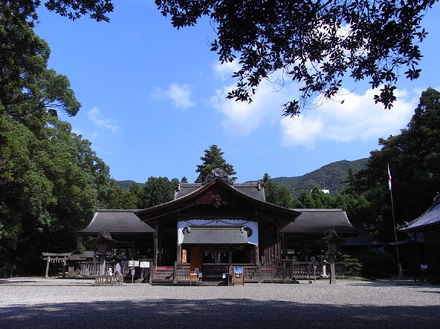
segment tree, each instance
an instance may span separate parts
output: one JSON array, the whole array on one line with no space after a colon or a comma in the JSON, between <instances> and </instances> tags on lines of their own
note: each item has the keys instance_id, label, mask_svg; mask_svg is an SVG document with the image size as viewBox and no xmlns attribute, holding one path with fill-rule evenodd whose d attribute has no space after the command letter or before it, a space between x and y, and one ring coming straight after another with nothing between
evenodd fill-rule
<instances>
[{"instance_id":1,"label":"tree","mask_svg":"<svg viewBox=\"0 0 440 329\"><path fill-rule=\"evenodd\" d=\"M98 206L112 204L118 192L109 175L109 169L90 148L90 143L72 132L70 124L49 116L46 125L38 129L29 128L22 121L12 117L0 117L1 130L0 135L0 159L6 159L7 165L0 166L0 263L10 268L12 263L22 273L36 273L41 251L62 252L80 250L82 246L82 239L76 233L85 226ZM5 269L0 268L0 274Z\"/></svg>"},{"instance_id":2,"label":"tree","mask_svg":"<svg viewBox=\"0 0 440 329\"><path fill-rule=\"evenodd\" d=\"M41 1L0 1L0 208L0 275L11 274L14 269L22 273L38 273L41 251L79 251L82 247L82 239L76 232L85 226L98 206L112 206L119 203L123 193L109 175L109 168L91 149L91 143L72 133L70 124L57 119L56 110L62 110L72 117L78 112L80 105L71 89L68 78L47 68L50 50L46 42L35 35L32 29L37 18L34 11ZM71 5L77 10L103 1L86 0ZM57 6L64 2L47 1Z\"/></svg>"},{"instance_id":3,"label":"tree","mask_svg":"<svg viewBox=\"0 0 440 329\"><path fill-rule=\"evenodd\" d=\"M316 187L314 187L311 191L307 192L303 192L296 201L295 208L312 209L329 209L335 207L335 201L333 197L329 194L323 192Z\"/></svg>"},{"instance_id":4,"label":"tree","mask_svg":"<svg viewBox=\"0 0 440 329\"><path fill-rule=\"evenodd\" d=\"M201 165L197 165L197 169L196 171L199 175L196 180L196 182L203 182L208 174L214 169L218 168L223 170L227 174L230 176L235 175L236 173L232 165L228 164L223 157L224 152L222 152L220 148L216 145L211 145L209 150L205 150L205 156L200 158L203 162ZM238 178L235 177L229 177L234 181Z\"/></svg>"},{"instance_id":5,"label":"tree","mask_svg":"<svg viewBox=\"0 0 440 329\"><path fill-rule=\"evenodd\" d=\"M0 56L0 116L5 114L16 117L24 117L36 119L51 110L62 110L72 117L77 113L81 105L76 99L74 93L70 88L70 83L66 76L56 74L54 70L47 69L47 63L50 54L50 50L46 42L35 35L33 29L36 16L33 12L33 6L28 4L31 1L3 1L0 5L0 52L3 56Z\"/></svg>"},{"instance_id":6,"label":"tree","mask_svg":"<svg viewBox=\"0 0 440 329\"><path fill-rule=\"evenodd\" d=\"M266 201L286 208L293 208L293 199L287 187L283 185L281 186L271 180L270 176L266 172L263 177L262 184L264 186Z\"/></svg>"},{"instance_id":7,"label":"tree","mask_svg":"<svg viewBox=\"0 0 440 329\"><path fill-rule=\"evenodd\" d=\"M142 188L140 193L139 204L138 203L139 208L147 208L164 203L170 201L174 198L174 191L178 184L178 180L174 179L170 180L165 177L149 177L146 183Z\"/></svg>"},{"instance_id":8,"label":"tree","mask_svg":"<svg viewBox=\"0 0 440 329\"><path fill-rule=\"evenodd\" d=\"M382 0L375 1L345 0L326 1L316 0L293 1L289 0L253 0L245 1L211 0L180 1L168 0L156 0L156 5L164 16L171 16L172 25L177 28L195 25L201 16L208 16L217 32L217 38L211 42L211 50L216 51L222 63L235 61L238 56L239 70L232 75L238 79L237 88L229 93L228 97L242 101L251 101L262 79L269 79L274 72L282 72L282 80L291 79L301 85L299 100L292 100L284 105L284 115L296 115L306 108L312 96L319 95L327 100L334 97L342 86L343 78L347 75L355 81L369 79L372 88L381 87L379 95L375 95L375 103L379 102L389 109L396 98L393 92L398 79L398 72L402 67L406 69L405 76L410 79L417 79L421 73L417 66L421 56L418 43L425 39L427 32L419 25L427 9L432 7L438 0L418 0L404 1Z\"/></svg>"},{"instance_id":9,"label":"tree","mask_svg":"<svg viewBox=\"0 0 440 329\"><path fill-rule=\"evenodd\" d=\"M262 79L270 79L275 72L282 72L282 77L275 82L281 85L286 78L301 84L300 97L284 104L284 115L296 115L309 106L311 100L316 94L325 99L333 98L342 86L343 79L347 75L356 82L367 78L373 88L381 87L379 95L375 95L375 102L381 102L387 109L391 107L396 98L394 92L401 68L406 70L405 75L409 80L418 78L421 70L416 68L422 56L418 45L428 34L421 26L422 19L427 10L435 4L438 0L417 0L405 1L383 0L374 1L348 0L323 1L319 0L292 1L288 0L253 0L245 1L211 0L178 1L170 0L155 0L157 7L165 17L170 14L173 26L178 28L195 25L201 16L208 16L219 37L211 42L211 50L216 51L222 63L234 61L238 56L240 69L232 75L238 79L237 88L229 93L228 98L250 102ZM50 10L74 20L86 15L98 21L109 21L107 14L114 10L112 0L47 0L43 3ZM41 4L41 0L26 0L10 1L4 0L0 4L4 8L11 8L16 18L14 25L32 24L36 17L35 11ZM10 43L13 50L13 58L21 58L28 48ZM21 77L17 74L13 80L21 81Z\"/></svg>"},{"instance_id":10,"label":"tree","mask_svg":"<svg viewBox=\"0 0 440 329\"><path fill-rule=\"evenodd\" d=\"M406 128L401 130L400 134L384 139L379 139L380 150L376 150L372 152L367 164L367 168L358 172L350 184L350 189L354 192L364 196L369 204L368 211L364 211L364 221L383 241L392 240L394 230L388 182L387 164L389 164L392 175L392 190L394 202L395 216L397 223L409 222L424 212L431 204L432 199L438 191L440 183L440 169L438 165L440 158L440 92L428 87L421 95L419 104Z\"/></svg>"}]
</instances>

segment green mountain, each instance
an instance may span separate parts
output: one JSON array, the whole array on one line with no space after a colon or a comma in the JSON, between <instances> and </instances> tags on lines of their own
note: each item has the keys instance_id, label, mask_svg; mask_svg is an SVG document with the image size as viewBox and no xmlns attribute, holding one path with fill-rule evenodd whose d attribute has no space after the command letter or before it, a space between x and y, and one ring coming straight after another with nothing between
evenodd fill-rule
<instances>
[{"instance_id":1,"label":"green mountain","mask_svg":"<svg viewBox=\"0 0 440 329\"><path fill-rule=\"evenodd\" d=\"M364 168L368 159L364 158L359 160L351 161L344 160L331 163L322 167L319 169L301 176L289 177L282 177L272 178L273 181L280 185L285 185L292 194L293 197L298 197L303 191L309 191L315 187L330 190L330 193L335 193L341 190L346 184L350 168L355 173ZM118 185L122 187L126 191L130 190L131 185L136 184L136 182L131 180L126 180L122 181L117 181Z\"/></svg>"},{"instance_id":2,"label":"green mountain","mask_svg":"<svg viewBox=\"0 0 440 329\"><path fill-rule=\"evenodd\" d=\"M272 178L273 181L280 185L283 185L287 187L291 193L293 197L298 197L303 191L309 191L315 187L328 190L333 194L341 190L346 184L350 168L355 173L365 168L368 158L358 160L352 161L343 160L331 163L320 168L314 171L301 176L289 177L282 177Z\"/></svg>"},{"instance_id":3,"label":"green mountain","mask_svg":"<svg viewBox=\"0 0 440 329\"><path fill-rule=\"evenodd\" d=\"M136 181L128 180L124 180L122 181L116 181L119 186L125 191L128 191L133 184L139 184L139 183L134 182ZM142 184L140 184L140 185L144 185Z\"/></svg>"}]
</instances>

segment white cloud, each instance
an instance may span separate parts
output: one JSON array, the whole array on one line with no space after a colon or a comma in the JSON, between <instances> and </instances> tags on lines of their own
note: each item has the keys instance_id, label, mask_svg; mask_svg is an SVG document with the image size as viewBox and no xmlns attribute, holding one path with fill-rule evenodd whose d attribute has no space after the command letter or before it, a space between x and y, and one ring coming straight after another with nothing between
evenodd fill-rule
<instances>
[{"instance_id":1,"label":"white cloud","mask_svg":"<svg viewBox=\"0 0 440 329\"><path fill-rule=\"evenodd\" d=\"M309 148L313 148L315 140L323 129L323 123L321 118L307 118L302 114L292 119L285 118L280 121L280 125L282 129L283 133L282 141L283 145L304 145Z\"/></svg>"},{"instance_id":2,"label":"white cloud","mask_svg":"<svg viewBox=\"0 0 440 329\"><path fill-rule=\"evenodd\" d=\"M241 136L248 135L261 126L267 124L272 125L277 123L282 115L282 104L295 96L296 92L291 86L285 86L281 88L279 84L271 82L267 80L263 80L258 88L256 95L254 95L251 103L238 101L231 99L227 99L227 93L237 87L233 84L229 85L217 90L215 96L211 97L211 103L219 112L223 113L225 117L221 124L228 133Z\"/></svg>"},{"instance_id":3,"label":"white cloud","mask_svg":"<svg viewBox=\"0 0 440 329\"><path fill-rule=\"evenodd\" d=\"M154 95L155 98L160 100L165 98L173 100L173 105L178 108L186 109L190 107L195 107L196 103L190 100L191 94L191 88L188 84L180 85L176 83L171 83L167 90L164 90L158 86L155 90Z\"/></svg>"},{"instance_id":4,"label":"white cloud","mask_svg":"<svg viewBox=\"0 0 440 329\"><path fill-rule=\"evenodd\" d=\"M404 90L395 90L397 100L391 110L385 110L382 104L374 104L374 95L378 94L378 90L368 90L362 95L342 89L335 100L323 102L320 106L312 110L305 110L301 115L293 117L282 117L282 104L298 97L299 86L287 81L281 88L278 84L263 80L260 85L252 103L240 102L233 100L226 99L227 92L237 87L232 84L216 91L216 95L211 98L212 105L220 112L224 114L224 118L221 124L228 133L235 135L247 135L258 129L263 125L279 123L282 137L281 143L285 146L302 145L312 149L316 141L333 141L340 142L376 140L381 137L386 138L391 134L398 134L401 128L405 128L411 117L416 106L420 93L415 90L411 95ZM214 66L214 75L230 73L235 66L234 62L227 65ZM283 81L280 73L272 76L272 81Z\"/></svg>"},{"instance_id":5,"label":"white cloud","mask_svg":"<svg viewBox=\"0 0 440 329\"><path fill-rule=\"evenodd\" d=\"M234 72L238 71L240 67L237 62L237 61L223 63L223 64L217 61L213 66L213 68L214 76L218 79L223 81L229 79L233 73Z\"/></svg>"},{"instance_id":6,"label":"white cloud","mask_svg":"<svg viewBox=\"0 0 440 329\"><path fill-rule=\"evenodd\" d=\"M99 127L100 127L111 130L113 133L121 129L122 128L114 124L112 119L106 118L102 118L99 108L95 107L88 111L87 113L89 120L91 120L93 124Z\"/></svg>"},{"instance_id":7,"label":"white cloud","mask_svg":"<svg viewBox=\"0 0 440 329\"><path fill-rule=\"evenodd\" d=\"M363 95L358 95L347 91L343 91L343 95L344 102L334 101L330 101L323 104L314 110L306 111L298 117L285 117L280 122L280 126L282 130L282 142L284 146L297 145L304 145L308 147L313 147L314 142L318 140L342 142L347 142L357 140L376 140L381 137L385 138L392 134L398 134L402 128L404 128L410 119L416 106L416 99L409 99L407 91L396 91L397 100L391 110L384 109L382 104L374 104L373 95L377 93L377 90L369 90Z\"/></svg>"}]
</instances>

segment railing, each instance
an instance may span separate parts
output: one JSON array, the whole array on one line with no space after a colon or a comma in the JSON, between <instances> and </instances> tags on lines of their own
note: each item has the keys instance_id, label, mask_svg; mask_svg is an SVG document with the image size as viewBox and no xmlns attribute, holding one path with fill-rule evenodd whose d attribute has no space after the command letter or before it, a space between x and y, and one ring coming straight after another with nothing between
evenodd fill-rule
<instances>
[{"instance_id":1,"label":"railing","mask_svg":"<svg viewBox=\"0 0 440 329\"><path fill-rule=\"evenodd\" d=\"M109 271L109 269L114 266L111 263L107 262L105 263L104 272L105 273L101 273L101 264L97 262L80 262L80 275L84 277L90 276L95 277L93 276L106 275ZM128 261L121 261L123 275L127 275L129 272ZM114 267L113 270L114 272Z\"/></svg>"},{"instance_id":2,"label":"railing","mask_svg":"<svg viewBox=\"0 0 440 329\"><path fill-rule=\"evenodd\" d=\"M288 273L287 276L293 279L305 279L303 278L311 279L321 275L321 268L314 262L293 262L287 268Z\"/></svg>"},{"instance_id":3,"label":"railing","mask_svg":"<svg viewBox=\"0 0 440 329\"><path fill-rule=\"evenodd\" d=\"M175 277L177 282L186 282L190 281L190 265L186 264L176 264L175 267Z\"/></svg>"},{"instance_id":4,"label":"railing","mask_svg":"<svg viewBox=\"0 0 440 329\"><path fill-rule=\"evenodd\" d=\"M326 263L326 269L324 273L323 265L316 262L293 262L287 265L287 276L292 278L299 279L309 279L319 277L330 277L330 267L329 263ZM346 272L345 266L345 262L335 262L335 274L336 278L344 278L348 276Z\"/></svg>"},{"instance_id":5,"label":"railing","mask_svg":"<svg viewBox=\"0 0 440 329\"><path fill-rule=\"evenodd\" d=\"M243 266L243 271L244 281L247 282L260 282L261 278L261 274L259 266Z\"/></svg>"},{"instance_id":6,"label":"railing","mask_svg":"<svg viewBox=\"0 0 440 329\"><path fill-rule=\"evenodd\" d=\"M347 276L345 268L345 263L343 262L336 262L335 265L335 272L336 278L343 278L347 277Z\"/></svg>"},{"instance_id":7,"label":"railing","mask_svg":"<svg viewBox=\"0 0 440 329\"><path fill-rule=\"evenodd\" d=\"M262 266L260 269L260 276L261 274L260 282L283 282L284 280L284 272L283 267L279 266Z\"/></svg>"},{"instance_id":8,"label":"railing","mask_svg":"<svg viewBox=\"0 0 440 329\"><path fill-rule=\"evenodd\" d=\"M234 264L230 266L236 267L242 267L244 282L248 283L255 282L283 282L292 279L315 279L324 275L330 276L330 266L326 263L326 271L324 274L322 265L315 262L287 262L285 267L281 266L242 265ZM189 264L179 264L175 263L174 266L163 266L155 267L154 265L150 268L153 281L160 282L190 282L191 273ZM81 262L81 276L101 276L100 272L101 264L94 262ZM342 262L335 262L336 278L343 278L347 277L345 270L345 264ZM123 271L126 275L129 270L127 264L123 264ZM105 269L106 274L111 264L106 262ZM230 265L225 265L225 271L229 274Z\"/></svg>"},{"instance_id":9,"label":"railing","mask_svg":"<svg viewBox=\"0 0 440 329\"><path fill-rule=\"evenodd\" d=\"M96 262L81 262L80 265L80 275L85 277L90 276L97 276L102 275L109 272L108 271L111 265L108 263L106 263L104 269L104 273L101 273L101 264Z\"/></svg>"},{"instance_id":10,"label":"railing","mask_svg":"<svg viewBox=\"0 0 440 329\"><path fill-rule=\"evenodd\" d=\"M123 284L123 275L116 275L112 276L108 275L103 275L101 276L95 276L95 286L109 285L114 286L119 286Z\"/></svg>"}]
</instances>

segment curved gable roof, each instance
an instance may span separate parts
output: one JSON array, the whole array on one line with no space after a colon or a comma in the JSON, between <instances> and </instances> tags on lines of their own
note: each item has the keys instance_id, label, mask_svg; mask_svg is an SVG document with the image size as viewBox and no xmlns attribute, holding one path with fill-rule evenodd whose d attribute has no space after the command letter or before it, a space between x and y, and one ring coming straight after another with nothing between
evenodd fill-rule
<instances>
[{"instance_id":1,"label":"curved gable roof","mask_svg":"<svg viewBox=\"0 0 440 329\"><path fill-rule=\"evenodd\" d=\"M155 231L144 222L140 221L138 217L133 212L137 210L129 210L113 209L111 210L99 210L94 214L93 218L87 227L80 231L78 233L94 235L104 231L113 234L134 234L151 233Z\"/></svg>"},{"instance_id":2,"label":"curved gable roof","mask_svg":"<svg viewBox=\"0 0 440 329\"><path fill-rule=\"evenodd\" d=\"M295 211L300 211L301 213L294 223L291 223L281 230L281 232L286 233L309 234L316 234L322 235L326 232L333 229L339 235L355 235L359 233L359 231L353 227L348 218L346 212L341 209L295 209Z\"/></svg>"},{"instance_id":3,"label":"curved gable roof","mask_svg":"<svg viewBox=\"0 0 440 329\"><path fill-rule=\"evenodd\" d=\"M233 184L232 187L241 192L261 201L265 201L265 194L264 187L258 182L253 183L247 183ZM197 190L204 185L201 183L181 183L175 193L174 199L180 198Z\"/></svg>"},{"instance_id":4,"label":"curved gable roof","mask_svg":"<svg viewBox=\"0 0 440 329\"><path fill-rule=\"evenodd\" d=\"M429 209L420 216L411 222L399 227L399 230L406 231L426 229L426 228L436 224L439 225L440 223L440 195L438 195L434 198L433 203Z\"/></svg>"},{"instance_id":5,"label":"curved gable roof","mask_svg":"<svg viewBox=\"0 0 440 329\"><path fill-rule=\"evenodd\" d=\"M281 227L293 222L300 213L296 211L271 204L259 199L255 198L249 194L245 193L225 182L219 179L214 179L187 194L165 203L149 208L133 212L143 221L150 223L157 219L163 218L171 214L176 213L196 205L205 204L211 204L215 207L227 206L227 202L224 202L225 199L234 200L234 203L251 208L255 211L266 216L280 221Z\"/></svg>"}]
</instances>

